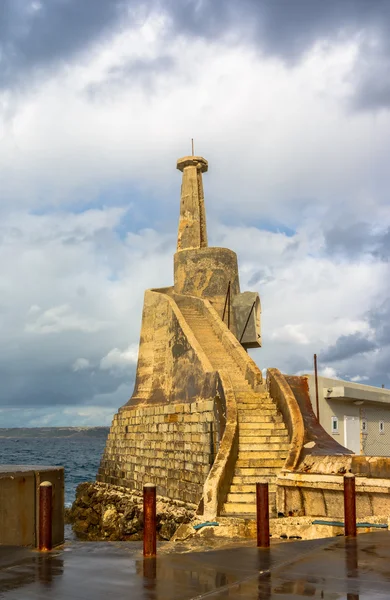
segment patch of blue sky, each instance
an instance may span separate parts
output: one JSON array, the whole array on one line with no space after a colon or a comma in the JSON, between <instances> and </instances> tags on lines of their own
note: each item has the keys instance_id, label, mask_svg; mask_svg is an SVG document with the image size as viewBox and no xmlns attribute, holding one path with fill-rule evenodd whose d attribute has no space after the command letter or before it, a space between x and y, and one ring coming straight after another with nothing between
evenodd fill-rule
<instances>
[{"instance_id":1,"label":"patch of blue sky","mask_svg":"<svg viewBox=\"0 0 390 600\"><path fill-rule=\"evenodd\" d=\"M259 220L251 222L251 225L261 230L270 231L268 232L274 233L283 234L287 237L294 237L298 231L280 222L276 221L271 221L260 219Z\"/></svg>"},{"instance_id":2,"label":"patch of blue sky","mask_svg":"<svg viewBox=\"0 0 390 600\"><path fill-rule=\"evenodd\" d=\"M91 210L103 210L116 207L121 208L126 207L127 209L115 231L123 240L128 232L136 232L148 228L169 231L172 227L179 209L163 195L159 196L154 192L141 189L134 185L127 184L118 186L108 186L97 193L82 195L76 192L73 199L59 205L47 204L31 210L29 214L40 216L51 214L62 213L82 214Z\"/></svg>"},{"instance_id":3,"label":"patch of blue sky","mask_svg":"<svg viewBox=\"0 0 390 600\"><path fill-rule=\"evenodd\" d=\"M248 219L240 215L238 219L236 214L217 215L215 219L227 226L246 227L252 227L262 231L268 231L274 233L283 234L289 237L293 237L296 235L297 231L280 221L272 220L261 218L253 218L253 215L248 215Z\"/></svg>"}]
</instances>

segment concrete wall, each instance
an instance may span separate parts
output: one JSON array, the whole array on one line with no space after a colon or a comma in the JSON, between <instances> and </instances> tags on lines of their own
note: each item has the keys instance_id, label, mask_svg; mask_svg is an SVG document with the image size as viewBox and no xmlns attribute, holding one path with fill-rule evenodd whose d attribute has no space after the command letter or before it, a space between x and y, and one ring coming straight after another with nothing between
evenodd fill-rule
<instances>
[{"instance_id":1,"label":"concrete wall","mask_svg":"<svg viewBox=\"0 0 390 600\"><path fill-rule=\"evenodd\" d=\"M342 445L345 446L344 416L352 416L360 418L360 408L352 403L339 400L332 400L328 401L324 400L320 407L321 423L327 432ZM338 433L333 432L331 426L332 416L336 416L338 419Z\"/></svg>"},{"instance_id":2,"label":"concrete wall","mask_svg":"<svg viewBox=\"0 0 390 600\"><path fill-rule=\"evenodd\" d=\"M360 407L361 419L366 421L366 425L367 431L362 431L361 437L362 453L367 456L390 456L390 406L389 408L378 405L364 405ZM383 433L380 433L379 424L382 420L384 427Z\"/></svg>"},{"instance_id":3,"label":"concrete wall","mask_svg":"<svg viewBox=\"0 0 390 600\"><path fill-rule=\"evenodd\" d=\"M59 467L0 465L0 544L37 547L39 543L39 485L44 481L51 481L53 488L53 509L52 532L53 545L63 544L64 536L64 469Z\"/></svg>"}]
</instances>

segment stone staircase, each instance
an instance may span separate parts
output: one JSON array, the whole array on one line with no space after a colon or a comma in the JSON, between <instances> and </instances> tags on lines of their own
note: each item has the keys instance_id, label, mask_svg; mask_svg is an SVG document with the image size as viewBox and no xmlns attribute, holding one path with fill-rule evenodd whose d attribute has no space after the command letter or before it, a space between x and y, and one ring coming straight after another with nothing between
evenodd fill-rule
<instances>
[{"instance_id":1,"label":"stone staircase","mask_svg":"<svg viewBox=\"0 0 390 600\"><path fill-rule=\"evenodd\" d=\"M264 387L259 393L254 391L235 362L203 315L194 307L183 306L179 304L180 310L215 370L228 370L236 397L239 427L239 453L230 490L224 508L223 515L234 517L253 517L256 511L255 485L257 481L268 481L270 498L270 516L276 516L276 478L278 473L284 466L289 446L288 432L280 412Z\"/></svg>"}]
</instances>

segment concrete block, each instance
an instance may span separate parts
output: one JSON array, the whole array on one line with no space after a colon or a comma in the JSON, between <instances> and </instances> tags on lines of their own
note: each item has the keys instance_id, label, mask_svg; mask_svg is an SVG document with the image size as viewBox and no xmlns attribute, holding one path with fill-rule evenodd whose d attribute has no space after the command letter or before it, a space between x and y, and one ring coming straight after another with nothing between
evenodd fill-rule
<instances>
[{"instance_id":1,"label":"concrete block","mask_svg":"<svg viewBox=\"0 0 390 600\"><path fill-rule=\"evenodd\" d=\"M51 481L53 488L53 546L60 544L64 541L64 471L62 467L0 465L0 544L37 547L39 541L38 537L39 509L39 485L44 481Z\"/></svg>"}]
</instances>

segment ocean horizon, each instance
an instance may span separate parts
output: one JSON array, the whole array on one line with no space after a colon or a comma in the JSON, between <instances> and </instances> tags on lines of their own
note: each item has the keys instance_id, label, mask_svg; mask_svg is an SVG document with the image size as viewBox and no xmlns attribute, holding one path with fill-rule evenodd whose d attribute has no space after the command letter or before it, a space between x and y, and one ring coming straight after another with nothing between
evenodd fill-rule
<instances>
[{"instance_id":1,"label":"ocean horizon","mask_svg":"<svg viewBox=\"0 0 390 600\"><path fill-rule=\"evenodd\" d=\"M76 487L79 483L96 480L95 479L110 427L49 427L27 428L0 428L0 459L2 464L7 464L63 466L65 473L65 506L70 506L74 500Z\"/></svg>"}]
</instances>

